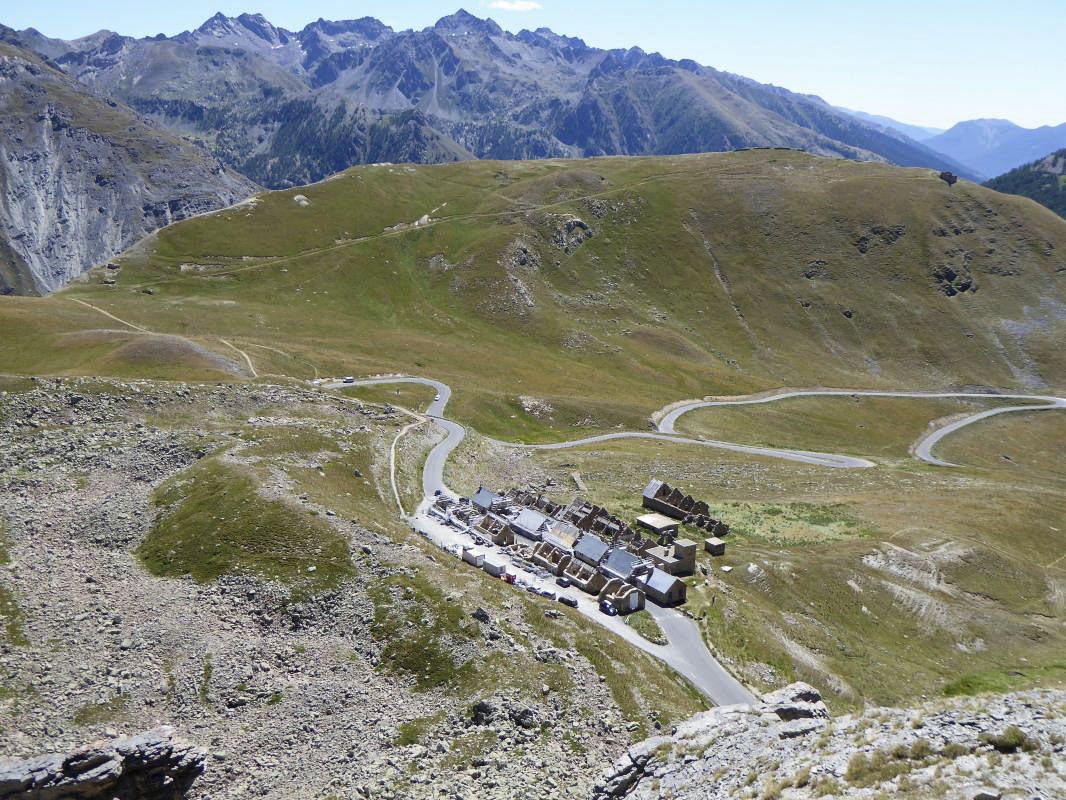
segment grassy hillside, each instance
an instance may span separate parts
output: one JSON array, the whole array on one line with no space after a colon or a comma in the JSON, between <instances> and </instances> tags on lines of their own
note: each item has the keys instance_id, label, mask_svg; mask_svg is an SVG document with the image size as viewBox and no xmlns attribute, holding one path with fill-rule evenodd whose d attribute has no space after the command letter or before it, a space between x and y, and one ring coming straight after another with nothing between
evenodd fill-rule
<instances>
[{"instance_id":1,"label":"grassy hillside","mask_svg":"<svg viewBox=\"0 0 1066 800\"><path fill-rule=\"evenodd\" d=\"M904 706L921 696L999 691L1025 686L1066 684L1066 559L1066 485L1060 468L1066 455L1066 413L1048 412L994 418L946 440L938 454L965 467L943 470L908 458L905 447L935 415L963 410L921 400L853 401L841 398L835 415L827 400L776 410L767 405L742 418L730 409L709 409L687 426L759 439L760 421L774 443L821 447L873 457L879 466L861 470L831 469L658 442L619 441L560 451L537 450L521 456L473 437L462 445L448 466L448 484L463 493L482 485L536 484L555 500L567 502L577 490L570 475L579 472L591 501L604 504L631 522L641 512L640 495L650 476L663 478L707 502L731 527L724 558L712 558L700 550L697 563L711 572L689 578L688 609L720 657L753 686L772 689L797 679L815 684L838 710L867 704ZM699 541L707 534L686 526L681 533Z\"/></svg>"},{"instance_id":2,"label":"grassy hillside","mask_svg":"<svg viewBox=\"0 0 1066 800\"><path fill-rule=\"evenodd\" d=\"M1025 196L1066 218L1066 148L1055 152L1035 162L1018 167L987 182L987 186L998 191Z\"/></svg>"},{"instance_id":3,"label":"grassy hillside","mask_svg":"<svg viewBox=\"0 0 1066 800\"><path fill-rule=\"evenodd\" d=\"M555 429L640 424L652 408L681 397L798 385L938 387L971 384L1027 388L1066 385L1066 355L1057 344L1066 330L1066 222L1031 205L964 182L950 188L929 171L822 159L794 151L763 150L684 157L356 168L319 185L262 195L255 203L172 226L124 256L115 287L100 285L100 274L49 299L0 304L0 317L12 327L0 363L7 371L93 372L130 369L120 341L63 347L79 329L124 326L71 304L77 298L155 333L170 333L239 361L225 340L250 353L260 372L294 375L414 371L452 381L458 388L455 412L487 433L535 438ZM519 397L545 398L555 411L537 418L526 415ZM167 368L144 358L133 367L158 374Z\"/></svg>"},{"instance_id":4,"label":"grassy hillside","mask_svg":"<svg viewBox=\"0 0 1066 800\"><path fill-rule=\"evenodd\" d=\"M307 188L264 194L251 203L167 228L120 258L123 266L45 299L0 298L0 372L171 376L190 371L207 380L241 380L268 379L406 372L441 378L456 389L449 411L484 434L533 441L622 426L645 427L650 412L676 399L789 386L940 388L978 386L1061 391L1066 384L1066 221L1031 203L962 181L950 188L931 171L822 159L793 151L764 150L672 158L362 167ZM941 454L967 468L946 471L914 462L906 450L930 420L985 406L971 403L816 398L772 407L693 414L683 424L692 433L873 456L879 467L848 472L643 441L515 457L472 436L448 469L455 488L553 480L561 488L579 471L595 501L633 512L650 473L706 498L735 525L727 557L733 573L692 581L692 605L711 642L756 686L798 677L813 681L842 704L900 702L922 693L1061 679L1063 553L1062 415L1000 419L967 431ZM419 390L374 389L361 396L402 405L419 403ZM413 458L401 465L402 479L418 475Z\"/></svg>"}]
</instances>

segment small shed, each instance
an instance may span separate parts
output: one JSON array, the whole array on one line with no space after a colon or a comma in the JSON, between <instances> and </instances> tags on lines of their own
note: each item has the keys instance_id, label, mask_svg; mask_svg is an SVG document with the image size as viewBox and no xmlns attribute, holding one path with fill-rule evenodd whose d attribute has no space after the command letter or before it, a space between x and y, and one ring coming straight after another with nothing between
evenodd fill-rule
<instances>
[{"instance_id":1,"label":"small shed","mask_svg":"<svg viewBox=\"0 0 1066 800\"><path fill-rule=\"evenodd\" d=\"M724 555L725 549L725 543L721 538L715 537L709 537L704 540L705 551L713 556L720 556Z\"/></svg>"},{"instance_id":2,"label":"small shed","mask_svg":"<svg viewBox=\"0 0 1066 800\"><path fill-rule=\"evenodd\" d=\"M676 536L679 530L680 523L676 520L657 512L652 512L638 517L636 521L641 526L660 537L664 535Z\"/></svg>"}]
</instances>

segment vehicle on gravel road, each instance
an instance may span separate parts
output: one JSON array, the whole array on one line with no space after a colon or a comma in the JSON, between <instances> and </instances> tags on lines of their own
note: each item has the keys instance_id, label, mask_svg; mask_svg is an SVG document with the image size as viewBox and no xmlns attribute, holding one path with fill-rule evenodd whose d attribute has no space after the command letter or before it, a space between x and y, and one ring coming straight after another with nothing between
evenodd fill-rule
<instances>
[{"instance_id":1,"label":"vehicle on gravel road","mask_svg":"<svg viewBox=\"0 0 1066 800\"><path fill-rule=\"evenodd\" d=\"M558 599L559 602L569 607L574 608L578 608L578 602L575 598L568 596L560 596Z\"/></svg>"},{"instance_id":2,"label":"vehicle on gravel road","mask_svg":"<svg viewBox=\"0 0 1066 800\"><path fill-rule=\"evenodd\" d=\"M617 616L618 613L616 609L613 604L605 600L601 601L599 607L600 611L608 616Z\"/></svg>"}]
</instances>

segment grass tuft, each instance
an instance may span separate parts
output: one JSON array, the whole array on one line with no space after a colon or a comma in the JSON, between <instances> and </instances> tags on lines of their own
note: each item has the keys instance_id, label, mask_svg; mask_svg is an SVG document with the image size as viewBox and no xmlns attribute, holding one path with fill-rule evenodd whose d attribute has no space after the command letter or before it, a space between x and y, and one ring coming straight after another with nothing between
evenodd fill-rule
<instances>
[{"instance_id":1,"label":"grass tuft","mask_svg":"<svg viewBox=\"0 0 1066 800\"><path fill-rule=\"evenodd\" d=\"M171 480L156 494L155 503L161 509L148 535L136 552L151 574L169 577L188 576L205 583L225 574L245 571L295 587L294 593L312 593L335 587L354 573L347 540L329 526L280 501L261 498L250 475L212 459Z\"/></svg>"}]
</instances>

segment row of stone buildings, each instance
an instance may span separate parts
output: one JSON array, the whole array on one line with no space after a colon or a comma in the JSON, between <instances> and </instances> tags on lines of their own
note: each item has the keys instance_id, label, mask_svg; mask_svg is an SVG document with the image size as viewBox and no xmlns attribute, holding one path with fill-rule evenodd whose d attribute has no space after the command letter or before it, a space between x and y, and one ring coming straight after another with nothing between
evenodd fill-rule
<instances>
[{"instance_id":1,"label":"row of stone buildings","mask_svg":"<svg viewBox=\"0 0 1066 800\"><path fill-rule=\"evenodd\" d=\"M643 608L646 600L665 606L678 605L686 601L687 587L680 577L693 574L696 567L696 543L664 534L645 524L645 517L638 520L647 532L660 534L656 540L633 528L604 508L579 497L565 506L524 490L512 490L502 495L482 487L472 497L467 521L474 533L559 577L565 577L577 588L611 603L619 612L626 613Z\"/></svg>"}]
</instances>

